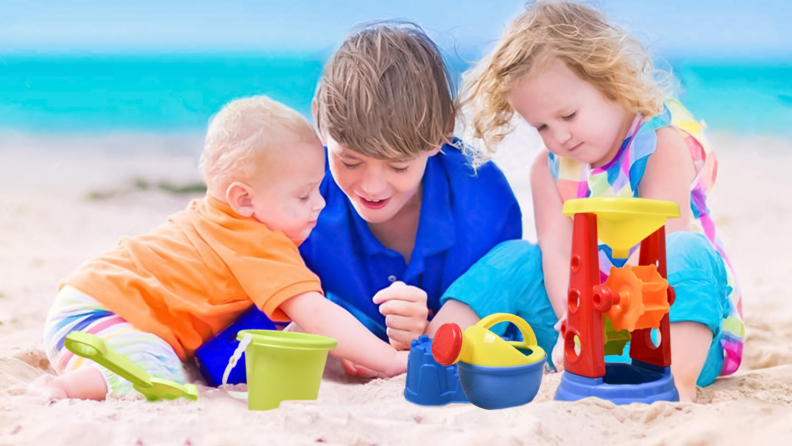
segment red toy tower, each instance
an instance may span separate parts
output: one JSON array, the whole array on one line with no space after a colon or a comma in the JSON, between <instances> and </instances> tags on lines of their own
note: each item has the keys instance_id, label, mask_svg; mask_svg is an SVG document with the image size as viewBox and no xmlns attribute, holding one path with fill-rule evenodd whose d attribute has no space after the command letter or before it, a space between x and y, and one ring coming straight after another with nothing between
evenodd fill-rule
<instances>
[{"instance_id":1,"label":"red toy tower","mask_svg":"<svg viewBox=\"0 0 792 446\"><path fill-rule=\"evenodd\" d=\"M564 362L565 372L556 399L566 400L597 396L619 403L646 401L643 397L630 400L630 391L646 394L646 386L658 382L667 374L673 388L673 382L668 369L671 362L668 310L674 299L673 288L666 283L665 218L679 216L679 208L675 203L634 198L595 198L566 201L563 214L574 216L573 237L568 296L568 317L560 328L565 340ZM605 363L605 331L603 315L611 321L616 332L629 331L631 340L629 355L633 363L614 366ZM639 266L613 267L606 282L601 284L598 245L598 239L611 247L615 257L628 258L630 248L640 242ZM645 375L644 371L658 373L662 376L646 376L635 382L625 376L634 377L636 373L623 367L642 368L637 375ZM652 341L652 329L658 329L660 334L659 346ZM611 397L615 392L621 394L627 391L627 397ZM581 383L592 391L580 392ZM674 399L664 394L659 399ZM624 376L612 376L611 371ZM576 381L573 386L569 379Z\"/></svg>"}]
</instances>

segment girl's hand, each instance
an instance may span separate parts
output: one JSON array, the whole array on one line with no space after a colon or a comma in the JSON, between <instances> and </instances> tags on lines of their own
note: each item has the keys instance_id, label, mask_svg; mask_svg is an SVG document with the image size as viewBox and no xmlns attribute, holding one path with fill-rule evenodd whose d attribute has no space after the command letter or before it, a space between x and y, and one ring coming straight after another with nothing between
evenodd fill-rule
<instances>
[{"instance_id":1,"label":"girl's hand","mask_svg":"<svg viewBox=\"0 0 792 446\"><path fill-rule=\"evenodd\" d=\"M564 369L564 356L565 340L563 336L560 332L560 328L562 324L565 320L565 318L561 318L554 327L555 330L559 332L558 340L555 345L551 354L551 360L557 372L562 372Z\"/></svg>"},{"instance_id":2,"label":"girl's hand","mask_svg":"<svg viewBox=\"0 0 792 446\"><path fill-rule=\"evenodd\" d=\"M397 281L387 288L379 291L373 298L374 303L380 305L379 310L385 317L385 321L390 344L398 350L409 350L412 340L417 338L425 332L428 322L427 293L419 288Z\"/></svg>"},{"instance_id":3,"label":"girl's hand","mask_svg":"<svg viewBox=\"0 0 792 446\"><path fill-rule=\"evenodd\" d=\"M564 352L565 340L560 334L551 354L551 359L554 366L557 372L562 372L564 369Z\"/></svg>"}]
</instances>

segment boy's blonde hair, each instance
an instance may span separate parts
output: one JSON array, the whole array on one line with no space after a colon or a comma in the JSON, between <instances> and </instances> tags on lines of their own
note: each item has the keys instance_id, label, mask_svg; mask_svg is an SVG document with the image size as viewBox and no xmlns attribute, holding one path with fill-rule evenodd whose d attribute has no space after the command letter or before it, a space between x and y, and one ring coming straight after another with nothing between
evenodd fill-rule
<instances>
[{"instance_id":1,"label":"boy's blonde hair","mask_svg":"<svg viewBox=\"0 0 792 446\"><path fill-rule=\"evenodd\" d=\"M225 105L211 120L206 136L204 149L200 159L200 165L209 193L216 198L224 199L227 187L234 181L249 181L262 172L261 167L267 160L261 156L268 150L288 150L287 145L299 142L319 142L313 127L300 113L266 96L261 95L234 100Z\"/></svg>"},{"instance_id":2,"label":"boy's blonde hair","mask_svg":"<svg viewBox=\"0 0 792 446\"><path fill-rule=\"evenodd\" d=\"M498 46L474 69L465 75L463 103L475 109L472 121L474 136L483 139L486 150L491 153L495 145L509 132L514 112L507 99L509 92L526 76L539 74L555 59L561 60L581 79L592 84L607 97L619 103L630 113L642 113L647 116L655 115L662 110L663 93L654 77L655 71L648 54L640 43L620 28L608 24L602 14L584 5L570 2L534 2L526 11L510 24Z\"/></svg>"},{"instance_id":3,"label":"boy's blonde hair","mask_svg":"<svg viewBox=\"0 0 792 446\"><path fill-rule=\"evenodd\" d=\"M367 156L379 159L408 159L449 142L453 131L455 110L450 77L438 48L419 26L408 22L380 22L367 25L347 37L325 66L315 94L315 122L320 133L329 136L341 145Z\"/></svg>"}]
</instances>

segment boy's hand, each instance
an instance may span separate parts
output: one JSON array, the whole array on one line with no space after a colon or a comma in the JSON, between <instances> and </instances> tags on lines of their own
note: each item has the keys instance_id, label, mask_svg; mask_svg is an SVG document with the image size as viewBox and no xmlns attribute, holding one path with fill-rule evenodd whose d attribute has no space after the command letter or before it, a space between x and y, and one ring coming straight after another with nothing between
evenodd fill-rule
<instances>
[{"instance_id":1,"label":"boy's hand","mask_svg":"<svg viewBox=\"0 0 792 446\"><path fill-rule=\"evenodd\" d=\"M380 305L379 310L385 317L385 321L387 328L387 333L391 345L398 350L409 350L412 340L417 338L425 332L428 321L427 293L419 288L397 281L390 286L377 292L373 298L374 303Z\"/></svg>"}]
</instances>

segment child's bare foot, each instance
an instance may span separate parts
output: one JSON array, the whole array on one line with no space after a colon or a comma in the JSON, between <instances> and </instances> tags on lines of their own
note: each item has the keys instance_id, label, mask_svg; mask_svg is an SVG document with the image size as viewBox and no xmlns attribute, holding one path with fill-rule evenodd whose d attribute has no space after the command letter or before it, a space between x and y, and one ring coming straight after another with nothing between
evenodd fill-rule
<instances>
[{"instance_id":1,"label":"child's bare foot","mask_svg":"<svg viewBox=\"0 0 792 446\"><path fill-rule=\"evenodd\" d=\"M99 370L93 367L84 367L77 370L60 376L44 375L38 378L31 383L27 390L28 394L39 396L48 400L69 398L103 400L106 398L107 388L104 378Z\"/></svg>"},{"instance_id":2,"label":"child's bare foot","mask_svg":"<svg viewBox=\"0 0 792 446\"><path fill-rule=\"evenodd\" d=\"M48 400L64 399L68 397L66 391L55 375L44 374L33 381L28 387L26 393L35 396Z\"/></svg>"},{"instance_id":3,"label":"child's bare foot","mask_svg":"<svg viewBox=\"0 0 792 446\"><path fill-rule=\"evenodd\" d=\"M679 402L690 402L695 403L697 400L697 388L695 383L688 385L684 385L676 382L676 386L679 394Z\"/></svg>"}]
</instances>

